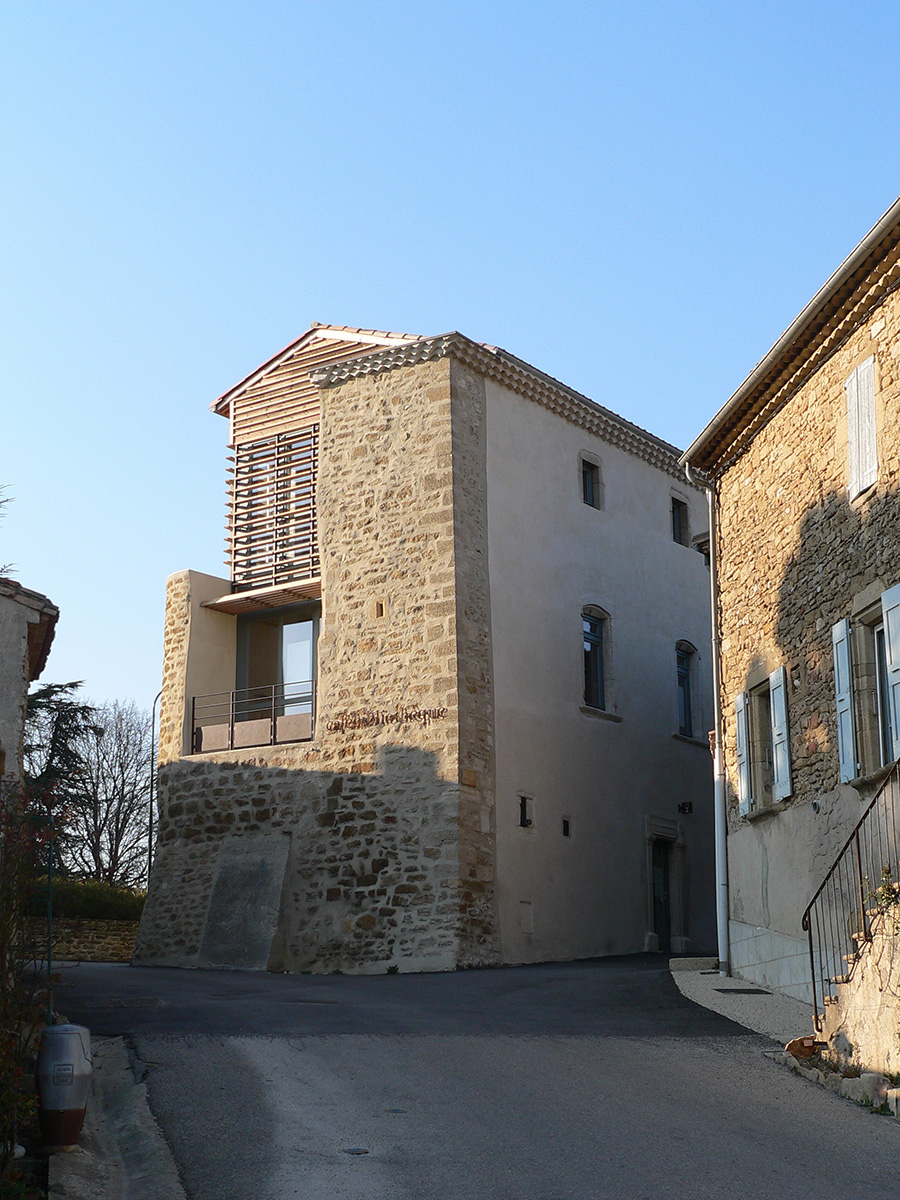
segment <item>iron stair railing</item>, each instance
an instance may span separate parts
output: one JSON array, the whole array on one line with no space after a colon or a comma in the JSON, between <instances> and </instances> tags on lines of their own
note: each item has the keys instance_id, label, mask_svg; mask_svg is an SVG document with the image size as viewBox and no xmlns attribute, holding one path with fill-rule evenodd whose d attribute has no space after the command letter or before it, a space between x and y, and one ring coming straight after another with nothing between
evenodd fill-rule
<instances>
[{"instance_id":1,"label":"iron stair railing","mask_svg":"<svg viewBox=\"0 0 900 1200\"><path fill-rule=\"evenodd\" d=\"M812 986L815 1028L821 1031L825 1005L834 985L849 982L858 959L861 946L872 940L872 914L878 910L877 892L882 895L885 884L894 889L900 878L900 761L892 767L840 852L803 914L802 928L807 932Z\"/></svg>"}]
</instances>

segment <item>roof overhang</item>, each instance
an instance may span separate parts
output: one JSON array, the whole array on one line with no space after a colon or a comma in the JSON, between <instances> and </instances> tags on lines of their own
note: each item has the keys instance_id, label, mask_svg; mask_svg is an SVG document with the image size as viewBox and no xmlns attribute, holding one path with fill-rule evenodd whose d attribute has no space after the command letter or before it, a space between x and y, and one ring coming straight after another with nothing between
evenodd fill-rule
<instances>
[{"instance_id":1,"label":"roof overhang","mask_svg":"<svg viewBox=\"0 0 900 1200\"><path fill-rule=\"evenodd\" d=\"M472 340L458 332L454 331L437 337L416 339L410 343L375 350L371 353L314 368L309 373L310 379L321 388L337 387L352 379L381 373L447 357L452 358L521 395L535 401L551 411L679 478L683 477L679 464L680 450L504 350Z\"/></svg>"},{"instance_id":2,"label":"roof overhang","mask_svg":"<svg viewBox=\"0 0 900 1200\"><path fill-rule=\"evenodd\" d=\"M44 595L26 588L14 580L7 578L0 578L0 596L5 596L29 610L27 635L28 677L30 682L38 679L44 669L54 637L60 609Z\"/></svg>"},{"instance_id":3,"label":"roof overhang","mask_svg":"<svg viewBox=\"0 0 900 1200\"><path fill-rule=\"evenodd\" d=\"M265 609L272 609L318 599L321 597L321 577L308 580L261 588L232 592L214 600L203 602L202 607L225 613L236 614Z\"/></svg>"},{"instance_id":4,"label":"roof overhang","mask_svg":"<svg viewBox=\"0 0 900 1200\"><path fill-rule=\"evenodd\" d=\"M713 471L734 442L750 423L756 421L766 404L766 395L787 363L793 359L809 354L811 343L841 312L841 302L849 297L894 244L900 239L900 198L898 198L826 282L684 453L679 461L703 471Z\"/></svg>"},{"instance_id":5,"label":"roof overhang","mask_svg":"<svg viewBox=\"0 0 900 1200\"><path fill-rule=\"evenodd\" d=\"M209 406L218 415L228 416L231 402L264 376L314 339L331 340L337 342L353 342L376 348L395 346L399 343L417 341L419 335L414 335L374 330L366 330L349 327L323 325L315 322L300 337L294 340L224 393Z\"/></svg>"}]
</instances>

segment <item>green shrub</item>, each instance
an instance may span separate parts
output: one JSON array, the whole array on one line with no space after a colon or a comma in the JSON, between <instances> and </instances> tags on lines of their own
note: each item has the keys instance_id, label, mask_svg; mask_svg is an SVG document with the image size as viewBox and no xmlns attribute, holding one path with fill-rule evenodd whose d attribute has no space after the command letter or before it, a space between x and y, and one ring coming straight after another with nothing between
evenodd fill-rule
<instances>
[{"instance_id":1,"label":"green shrub","mask_svg":"<svg viewBox=\"0 0 900 1200\"><path fill-rule=\"evenodd\" d=\"M56 877L53 881L53 917L101 920L125 920L134 921L140 918L145 899L145 893L115 886L99 880ZM28 905L28 913L33 916L43 916L46 911L46 877L36 881Z\"/></svg>"}]
</instances>

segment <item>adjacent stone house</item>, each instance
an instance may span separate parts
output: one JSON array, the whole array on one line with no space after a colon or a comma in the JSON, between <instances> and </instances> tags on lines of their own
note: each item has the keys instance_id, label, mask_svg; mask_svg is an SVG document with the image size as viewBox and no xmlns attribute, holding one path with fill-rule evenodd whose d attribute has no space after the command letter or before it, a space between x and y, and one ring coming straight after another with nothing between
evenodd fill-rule
<instances>
[{"instance_id":1,"label":"adjacent stone house","mask_svg":"<svg viewBox=\"0 0 900 1200\"><path fill-rule=\"evenodd\" d=\"M677 450L503 351L455 334L430 338L316 325L219 399L213 408L230 422L229 578L181 572L168 580L159 764L159 840L135 961L306 970L444 970L463 965L565 959L654 949L684 951L712 946L709 592L703 493L685 482Z\"/></svg>"},{"instance_id":2,"label":"adjacent stone house","mask_svg":"<svg viewBox=\"0 0 900 1200\"><path fill-rule=\"evenodd\" d=\"M0 704L0 795L4 796L17 790L21 784L23 767L23 743L28 687L43 671L54 635L59 609L45 596L26 588L10 578L0 577Z\"/></svg>"},{"instance_id":3,"label":"adjacent stone house","mask_svg":"<svg viewBox=\"0 0 900 1200\"><path fill-rule=\"evenodd\" d=\"M741 977L796 997L815 1001L821 1028L823 1007L845 1006L854 973L879 933L879 889L888 870L888 900L898 876L896 771L890 768L900 753L900 298L900 200L835 272L683 456L691 474L710 483L714 514L713 555L717 583L716 630L719 658L721 832L727 835L727 911L723 915L723 956Z\"/></svg>"}]
</instances>

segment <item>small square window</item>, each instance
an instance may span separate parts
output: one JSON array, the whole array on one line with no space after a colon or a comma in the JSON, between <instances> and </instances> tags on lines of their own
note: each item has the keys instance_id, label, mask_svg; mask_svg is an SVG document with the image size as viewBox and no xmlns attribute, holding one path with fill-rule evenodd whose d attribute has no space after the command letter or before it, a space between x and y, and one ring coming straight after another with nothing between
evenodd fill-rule
<instances>
[{"instance_id":1,"label":"small square window","mask_svg":"<svg viewBox=\"0 0 900 1200\"><path fill-rule=\"evenodd\" d=\"M581 456L580 461L580 468L582 497L583 503L597 509L602 508L602 487L599 464Z\"/></svg>"},{"instance_id":2,"label":"small square window","mask_svg":"<svg viewBox=\"0 0 900 1200\"><path fill-rule=\"evenodd\" d=\"M683 501L673 497L671 503L672 536L674 541L681 545L688 546L690 543L688 521L688 507Z\"/></svg>"}]
</instances>

